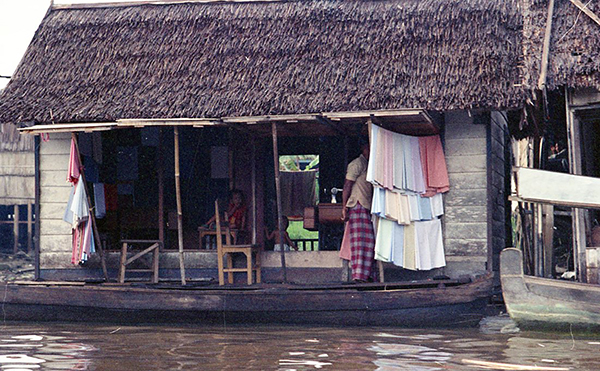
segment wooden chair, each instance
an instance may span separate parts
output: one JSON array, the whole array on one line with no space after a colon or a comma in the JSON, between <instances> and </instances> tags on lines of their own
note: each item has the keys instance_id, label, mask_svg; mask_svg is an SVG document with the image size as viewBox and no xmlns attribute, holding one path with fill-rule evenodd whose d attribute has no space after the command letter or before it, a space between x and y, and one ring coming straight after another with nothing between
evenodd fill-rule
<instances>
[{"instance_id":1,"label":"wooden chair","mask_svg":"<svg viewBox=\"0 0 600 371\"><path fill-rule=\"evenodd\" d=\"M261 275L260 256L261 252L259 247L251 244L237 245L232 245L230 233L225 233L225 245L223 242L223 233L221 228L218 200L215 200L215 221L216 227L217 253L218 265L219 285L224 285L224 272L228 273L228 283L233 284L233 272L246 272L248 285L253 284L253 270L256 274L256 283L261 283ZM235 253L240 253L246 255L246 266L242 268L234 268L232 256ZM227 267L224 267L223 258L227 257ZM253 254L255 255L254 261Z\"/></svg>"}]
</instances>

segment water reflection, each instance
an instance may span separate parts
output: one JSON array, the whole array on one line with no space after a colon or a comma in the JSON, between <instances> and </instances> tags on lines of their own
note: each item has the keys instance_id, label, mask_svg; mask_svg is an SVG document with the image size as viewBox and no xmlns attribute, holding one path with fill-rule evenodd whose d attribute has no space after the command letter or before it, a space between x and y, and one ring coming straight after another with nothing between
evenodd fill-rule
<instances>
[{"instance_id":1,"label":"water reflection","mask_svg":"<svg viewBox=\"0 0 600 371\"><path fill-rule=\"evenodd\" d=\"M0 371L30 370L124 370L128 371L169 370L413 370L419 371L504 369L539 370L600 370L600 340L570 334L504 333L500 330L506 325L497 326L496 331L477 329L448 330L379 328L335 328L268 326L126 326L63 324L6 323L0 326Z\"/></svg>"},{"instance_id":2,"label":"water reflection","mask_svg":"<svg viewBox=\"0 0 600 371\"><path fill-rule=\"evenodd\" d=\"M37 369L52 370L87 370L91 362L85 356L85 352L89 352L95 348L81 343L75 342L68 336L43 335L43 330L37 334L11 335L4 325L0 342L0 370L5 371L33 370Z\"/></svg>"}]
</instances>

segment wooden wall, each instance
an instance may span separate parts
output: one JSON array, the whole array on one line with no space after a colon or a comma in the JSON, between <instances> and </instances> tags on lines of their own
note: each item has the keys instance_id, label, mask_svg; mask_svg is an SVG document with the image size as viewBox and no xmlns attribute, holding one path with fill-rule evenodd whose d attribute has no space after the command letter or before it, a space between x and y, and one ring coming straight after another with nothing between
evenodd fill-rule
<instances>
[{"instance_id":1,"label":"wooden wall","mask_svg":"<svg viewBox=\"0 0 600 371\"><path fill-rule=\"evenodd\" d=\"M499 253L506 245L507 222L506 215L506 149L505 136L507 124L505 115L499 112L488 114L470 115L467 111L446 112L444 140L451 190L445 195L444 239L449 271L477 271L489 269L497 270ZM492 262L492 266L488 267L487 261Z\"/></svg>"},{"instance_id":2,"label":"wooden wall","mask_svg":"<svg viewBox=\"0 0 600 371\"><path fill-rule=\"evenodd\" d=\"M445 113L444 144L450 183L450 190L445 196L444 237L444 242L448 263L448 270L452 270L452 265L462 265L461 270L484 270L487 257L488 238L487 183L487 125L481 124L476 124L474 118L465 111Z\"/></svg>"},{"instance_id":3,"label":"wooden wall","mask_svg":"<svg viewBox=\"0 0 600 371\"><path fill-rule=\"evenodd\" d=\"M40 224L40 266L44 269L74 268L71 264L71 226L62 220L69 196L70 184L66 180L70 149L71 133L52 133L48 142L40 142L40 214L38 220Z\"/></svg>"},{"instance_id":4,"label":"wooden wall","mask_svg":"<svg viewBox=\"0 0 600 371\"><path fill-rule=\"evenodd\" d=\"M20 205L34 202L34 171L34 155L33 151L0 151L0 205Z\"/></svg>"},{"instance_id":5,"label":"wooden wall","mask_svg":"<svg viewBox=\"0 0 600 371\"><path fill-rule=\"evenodd\" d=\"M492 263L492 269L499 272L499 253L512 242L508 241L510 230L510 219L507 219L508 205L507 197L511 190L506 188L506 182L509 176L510 166L508 147L510 145L507 136L507 116L500 112L491 112L490 117L489 142L488 146L489 156L488 161L489 191L488 218L491 229L488 236L491 241L491 249L489 249L489 256Z\"/></svg>"}]
</instances>

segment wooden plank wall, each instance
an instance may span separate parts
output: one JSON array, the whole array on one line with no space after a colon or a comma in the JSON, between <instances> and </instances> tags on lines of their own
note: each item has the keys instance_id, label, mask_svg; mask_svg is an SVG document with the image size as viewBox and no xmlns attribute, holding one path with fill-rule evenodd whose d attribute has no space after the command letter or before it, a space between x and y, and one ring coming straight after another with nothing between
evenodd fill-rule
<instances>
[{"instance_id":1,"label":"wooden plank wall","mask_svg":"<svg viewBox=\"0 0 600 371\"><path fill-rule=\"evenodd\" d=\"M487 125L475 124L472 116L466 111L445 113L445 125L444 144L450 183L450 190L445 196L444 237L445 248L448 259L448 268L452 269L451 262L462 263L463 269L474 271L486 269L483 258L487 258L488 237L487 184Z\"/></svg>"},{"instance_id":2,"label":"wooden plank wall","mask_svg":"<svg viewBox=\"0 0 600 371\"><path fill-rule=\"evenodd\" d=\"M71 230L70 225L62 220L69 196L70 184L66 180L70 149L71 133L51 133L49 141L40 143L40 191L40 213L38 221L40 225L40 265L42 269L74 268L71 264Z\"/></svg>"},{"instance_id":3,"label":"wooden plank wall","mask_svg":"<svg viewBox=\"0 0 600 371\"><path fill-rule=\"evenodd\" d=\"M508 123L506 115L501 112L491 112L490 119L490 128L488 149L489 155L488 161L489 189L489 199L490 201L488 206L489 214L488 218L491 226L489 237L492 243L492 247L489 252L493 271L499 271L499 253L512 242L506 241L507 237L507 233L510 229L510 219L507 219L507 211L508 203L507 198L510 191L506 183L507 179L510 175L510 165L507 169L506 165L511 164L507 151L509 147L508 138L506 135Z\"/></svg>"},{"instance_id":4,"label":"wooden plank wall","mask_svg":"<svg viewBox=\"0 0 600 371\"><path fill-rule=\"evenodd\" d=\"M0 205L20 205L34 202L34 153L31 151L11 152L7 151L0 151Z\"/></svg>"}]
</instances>

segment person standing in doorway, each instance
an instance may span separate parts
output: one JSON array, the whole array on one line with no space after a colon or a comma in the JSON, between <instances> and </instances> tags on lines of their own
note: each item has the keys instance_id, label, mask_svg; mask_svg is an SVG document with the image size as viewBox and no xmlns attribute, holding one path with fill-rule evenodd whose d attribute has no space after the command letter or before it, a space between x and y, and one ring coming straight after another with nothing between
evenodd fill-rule
<instances>
[{"instance_id":1,"label":"person standing in doorway","mask_svg":"<svg viewBox=\"0 0 600 371\"><path fill-rule=\"evenodd\" d=\"M360 139L361 155L348 164L347 168L342 197L343 201L342 218L347 221L346 228L349 228L351 255L352 281L357 282L375 281L374 258L375 236L370 212L373 190L373 185L366 180L367 167L370 149L368 139Z\"/></svg>"}]
</instances>

